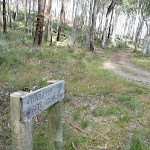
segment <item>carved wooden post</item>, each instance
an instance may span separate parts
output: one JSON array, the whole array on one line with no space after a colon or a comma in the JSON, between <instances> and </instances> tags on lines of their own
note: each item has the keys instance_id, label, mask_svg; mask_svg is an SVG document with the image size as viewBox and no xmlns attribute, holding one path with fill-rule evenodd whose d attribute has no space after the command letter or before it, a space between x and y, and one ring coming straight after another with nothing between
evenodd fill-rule
<instances>
[{"instance_id":1,"label":"carved wooden post","mask_svg":"<svg viewBox=\"0 0 150 150\"><path fill-rule=\"evenodd\" d=\"M27 121L22 123L20 120L21 116L20 103L20 97L26 94L27 94L27 92L23 92L19 91L21 92L16 92L10 95L10 101L11 117L12 134L12 144L13 150L32 150L33 145L32 138L32 120Z\"/></svg>"},{"instance_id":2,"label":"carved wooden post","mask_svg":"<svg viewBox=\"0 0 150 150\"><path fill-rule=\"evenodd\" d=\"M47 115L48 123L48 133L49 137L48 142L48 149L51 150L63 150L63 134L62 117L62 101L60 101L48 108L48 117ZM48 81L48 84L52 84L58 81Z\"/></svg>"}]
</instances>

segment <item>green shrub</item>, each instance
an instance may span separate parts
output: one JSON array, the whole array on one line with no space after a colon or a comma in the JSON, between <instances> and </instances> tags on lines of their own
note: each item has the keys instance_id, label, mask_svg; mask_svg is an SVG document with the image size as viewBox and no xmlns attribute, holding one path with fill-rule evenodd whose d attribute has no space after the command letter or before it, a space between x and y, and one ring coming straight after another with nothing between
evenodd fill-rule
<instances>
[{"instance_id":1,"label":"green shrub","mask_svg":"<svg viewBox=\"0 0 150 150\"><path fill-rule=\"evenodd\" d=\"M20 25L16 22L12 22L12 28L20 27L18 26Z\"/></svg>"},{"instance_id":2,"label":"green shrub","mask_svg":"<svg viewBox=\"0 0 150 150\"><path fill-rule=\"evenodd\" d=\"M127 46L126 42L117 42L116 45L117 48L123 48L127 47Z\"/></svg>"},{"instance_id":3,"label":"green shrub","mask_svg":"<svg viewBox=\"0 0 150 150\"><path fill-rule=\"evenodd\" d=\"M81 122L81 125L83 129L87 127L89 125L90 121L87 119L85 119L85 120Z\"/></svg>"},{"instance_id":4,"label":"green shrub","mask_svg":"<svg viewBox=\"0 0 150 150\"><path fill-rule=\"evenodd\" d=\"M5 40L1 40L0 38L0 54L2 55L6 55L7 53L8 51L9 53L9 47L6 43Z\"/></svg>"},{"instance_id":5,"label":"green shrub","mask_svg":"<svg viewBox=\"0 0 150 150\"><path fill-rule=\"evenodd\" d=\"M149 147L145 144L143 143L141 137L139 135L135 134L132 136L130 147L130 149L128 150L149 150Z\"/></svg>"},{"instance_id":6,"label":"green shrub","mask_svg":"<svg viewBox=\"0 0 150 150\"><path fill-rule=\"evenodd\" d=\"M74 120L75 120L79 119L80 115L80 110L78 109L74 111L73 110L72 116Z\"/></svg>"}]
</instances>

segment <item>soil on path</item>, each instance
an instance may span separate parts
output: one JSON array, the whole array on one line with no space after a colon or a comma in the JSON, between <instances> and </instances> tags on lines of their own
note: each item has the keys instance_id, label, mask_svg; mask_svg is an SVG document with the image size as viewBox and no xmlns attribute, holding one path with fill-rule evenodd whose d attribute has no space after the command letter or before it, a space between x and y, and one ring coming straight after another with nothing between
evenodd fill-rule
<instances>
[{"instance_id":1,"label":"soil on path","mask_svg":"<svg viewBox=\"0 0 150 150\"><path fill-rule=\"evenodd\" d=\"M125 79L137 81L141 83L141 84L145 84L149 86L147 87L150 87L150 71L145 69L146 68L143 68L132 63L130 57L128 56L128 52L121 52L113 55L104 62L104 68L109 70L114 74L120 77L127 78Z\"/></svg>"}]
</instances>

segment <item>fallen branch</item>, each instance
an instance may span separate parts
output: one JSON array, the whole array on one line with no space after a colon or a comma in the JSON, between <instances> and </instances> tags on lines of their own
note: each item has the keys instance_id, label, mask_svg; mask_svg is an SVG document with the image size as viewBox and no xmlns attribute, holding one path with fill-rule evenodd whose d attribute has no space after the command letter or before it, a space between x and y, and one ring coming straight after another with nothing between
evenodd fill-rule
<instances>
[{"instance_id":1,"label":"fallen branch","mask_svg":"<svg viewBox=\"0 0 150 150\"><path fill-rule=\"evenodd\" d=\"M95 147L101 150L107 150L108 148L108 141L107 141L104 147L98 145L98 146Z\"/></svg>"},{"instance_id":2,"label":"fallen branch","mask_svg":"<svg viewBox=\"0 0 150 150\"><path fill-rule=\"evenodd\" d=\"M78 150L75 146L73 142L72 141L72 145L75 150Z\"/></svg>"},{"instance_id":3,"label":"fallen branch","mask_svg":"<svg viewBox=\"0 0 150 150\"><path fill-rule=\"evenodd\" d=\"M89 134L89 133L81 129L70 122L66 119L64 121L68 123L75 128L80 131L84 133Z\"/></svg>"}]
</instances>

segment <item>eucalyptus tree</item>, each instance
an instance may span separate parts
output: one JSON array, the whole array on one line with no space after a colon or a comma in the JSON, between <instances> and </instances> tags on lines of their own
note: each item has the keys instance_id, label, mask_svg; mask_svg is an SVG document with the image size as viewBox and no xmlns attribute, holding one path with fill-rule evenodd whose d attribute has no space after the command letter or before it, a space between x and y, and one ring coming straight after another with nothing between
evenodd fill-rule
<instances>
[{"instance_id":1,"label":"eucalyptus tree","mask_svg":"<svg viewBox=\"0 0 150 150\"><path fill-rule=\"evenodd\" d=\"M29 0L29 17L30 19L31 7L31 0Z\"/></svg>"},{"instance_id":2,"label":"eucalyptus tree","mask_svg":"<svg viewBox=\"0 0 150 150\"><path fill-rule=\"evenodd\" d=\"M144 43L142 53L142 54L146 55L144 54L149 53L150 55L150 1L148 0L142 0L143 6L142 12L142 16L143 16L146 23L147 28L147 32L145 38L144 39Z\"/></svg>"},{"instance_id":3,"label":"eucalyptus tree","mask_svg":"<svg viewBox=\"0 0 150 150\"><path fill-rule=\"evenodd\" d=\"M49 25L50 15L51 15L52 18L52 14L50 14L51 10L52 6L52 0L48 0L48 3L46 13L46 19L45 30L44 41L47 42L48 34L49 29Z\"/></svg>"},{"instance_id":4,"label":"eucalyptus tree","mask_svg":"<svg viewBox=\"0 0 150 150\"><path fill-rule=\"evenodd\" d=\"M24 0L24 16L25 26L27 26L27 0Z\"/></svg>"},{"instance_id":5,"label":"eucalyptus tree","mask_svg":"<svg viewBox=\"0 0 150 150\"><path fill-rule=\"evenodd\" d=\"M148 27L146 36L144 37L144 41L142 50L142 54L145 55L147 53L149 53L150 55L150 22Z\"/></svg>"},{"instance_id":6,"label":"eucalyptus tree","mask_svg":"<svg viewBox=\"0 0 150 150\"><path fill-rule=\"evenodd\" d=\"M106 17L105 26L104 27L102 39L102 48L105 49L105 45L107 33L108 26L110 15L116 4L116 1L114 0L112 0L107 10Z\"/></svg>"},{"instance_id":7,"label":"eucalyptus tree","mask_svg":"<svg viewBox=\"0 0 150 150\"><path fill-rule=\"evenodd\" d=\"M57 41L61 40L60 39L61 27L63 19L64 10L64 6L65 0L62 0L62 4L60 16L60 20L59 25L57 37Z\"/></svg>"},{"instance_id":8,"label":"eucalyptus tree","mask_svg":"<svg viewBox=\"0 0 150 150\"><path fill-rule=\"evenodd\" d=\"M2 25L1 18L2 14L1 16L1 0L0 1L0 27Z\"/></svg>"},{"instance_id":9,"label":"eucalyptus tree","mask_svg":"<svg viewBox=\"0 0 150 150\"><path fill-rule=\"evenodd\" d=\"M97 9L98 5L97 7L98 3L99 0L94 0L94 3L92 17L92 22L90 30L90 50L93 51L94 51L94 41L95 27L96 17L97 11Z\"/></svg>"},{"instance_id":10,"label":"eucalyptus tree","mask_svg":"<svg viewBox=\"0 0 150 150\"><path fill-rule=\"evenodd\" d=\"M72 5L73 3L72 9L72 23L74 20L74 16L75 4L75 0L73 0L73 1Z\"/></svg>"},{"instance_id":11,"label":"eucalyptus tree","mask_svg":"<svg viewBox=\"0 0 150 150\"><path fill-rule=\"evenodd\" d=\"M17 21L18 19L19 8L18 10L19 5L18 7L19 3L18 0L16 0L16 17Z\"/></svg>"},{"instance_id":12,"label":"eucalyptus tree","mask_svg":"<svg viewBox=\"0 0 150 150\"><path fill-rule=\"evenodd\" d=\"M33 8L32 6L33 10L33 21L32 19L33 23L33 27L34 27L34 23L35 11L35 0L33 0Z\"/></svg>"},{"instance_id":13,"label":"eucalyptus tree","mask_svg":"<svg viewBox=\"0 0 150 150\"><path fill-rule=\"evenodd\" d=\"M8 16L9 20L8 18L9 22L9 26L11 29L11 0L8 0L7 2L8 10L7 8L8 12Z\"/></svg>"},{"instance_id":14,"label":"eucalyptus tree","mask_svg":"<svg viewBox=\"0 0 150 150\"><path fill-rule=\"evenodd\" d=\"M90 29L91 25L92 21L91 23L92 17L93 8L92 10L93 4L93 0L89 0L89 13L88 26L87 39L87 43L89 46L90 40Z\"/></svg>"},{"instance_id":15,"label":"eucalyptus tree","mask_svg":"<svg viewBox=\"0 0 150 150\"><path fill-rule=\"evenodd\" d=\"M114 6L111 13L111 14L109 26L108 36L108 40L109 40L112 27L112 23L114 12Z\"/></svg>"},{"instance_id":16,"label":"eucalyptus tree","mask_svg":"<svg viewBox=\"0 0 150 150\"><path fill-rule=\"evenodd\" d=\"M137 52L137 49L140 36L141 31L144 24L144 20L145 19L141 18L136 32L135 41L135 45L134 52Z\"/></svg>"},{"instance_id":17,"label":"eucalyptus tree","mask_svg":"<svg viewBox=\"0 0 150 150\"><path fill-rule=\"evenodd\" d=\"M139 6L141 6L137 8L140 9L140 17L138 27L136 31L135 40L135 45L134 52L138 51L137 50L138 45L140 37L140 36L142 29L142 28L144 24L145 21L146 23L149 18L150 20L150 1L148 0L140 0L139 2ZM149 38L148 34L145 36L146 40L145 38L146 42L148 38L149 40L148 36Z\"/></svg>"},{"instance_id":18,"label":"eucalyptus tree","mask_svg":"<svg viewBox=\"0 0 150 150\"><path fill-rule=\"evenodd\" d=\"M6 2L7 1L3 0L3 33L7 33L6 19Z\"/></svg>"},{"instance_id":19,"label":"eucalyptus tree","mask_svg":"<svg viewBox=\"0 0 150 150\"><path fill-rule=\"evenodd\" d=\"M45 8L46 0L38 0L38 12L37 21L35 34L34 39L33 45L36 46L41 46L42 42L43 27L44 21L44 12Z\"/></svg>"},{"instance_id":20,"label":"eucalyptus tree","mask_svg":"<svg viewBox=\"0 0 150 150\"><path fill-rule=\"evenodd\" d=\"M80 19L82 11L82 5L80 4L82 4L81 0L77 0L76 4L75 7L76 5L75 18L73 24L71 35L70 40L68 44L70 46L72 46L75 42L76 36L77 28L79 24Z\"/></svg>"}]
</instances>

